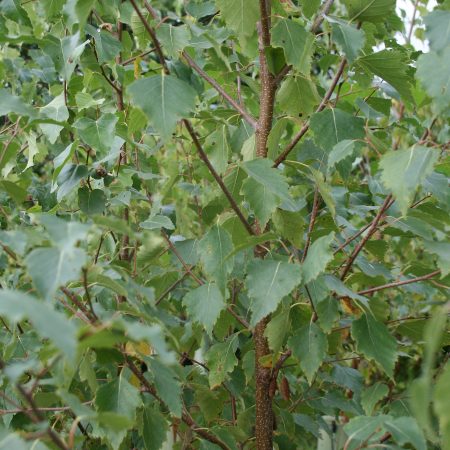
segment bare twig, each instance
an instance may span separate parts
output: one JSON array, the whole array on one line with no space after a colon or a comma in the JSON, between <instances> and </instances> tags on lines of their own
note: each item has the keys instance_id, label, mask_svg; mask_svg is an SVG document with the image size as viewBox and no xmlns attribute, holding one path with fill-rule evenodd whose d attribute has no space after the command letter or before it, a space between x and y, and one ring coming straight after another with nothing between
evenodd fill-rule
<instances>
[{"instance_id":1,"label":"bare twig","mask_svg":"<svg viewBox=\"0 0 450 450\"><path fill-rule=\"evenodd\" d=\"M380 208L375 218L368 229L367 233L361 240L352 253L348 259L344 268L341 275L341 279L344 279L351 267L352 267L353 263L360 252L375 231L386 210L389 208L392 199L392 195L388 195L385 200L383 204Z\"/></svg>"},{"instance_id":2,"label":"bare twig","mask_svg":"<svg viewBox=\"0 0 450 450\"><path fill-rule=\"evenodd\" d=\"M406 280L399 281L393 282L359 291L358 294L363 295L371 294L378 291L394 287L397 287L422 281L427 280L441 273L441 270L437 270L428 274L414 278Z\"/></svg>"}]
</instances>

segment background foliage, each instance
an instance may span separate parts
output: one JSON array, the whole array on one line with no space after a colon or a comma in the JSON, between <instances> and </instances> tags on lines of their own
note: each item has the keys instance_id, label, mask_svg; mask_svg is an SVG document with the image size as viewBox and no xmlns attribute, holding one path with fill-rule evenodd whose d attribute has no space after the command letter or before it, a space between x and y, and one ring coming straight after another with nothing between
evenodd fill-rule
<instances>
[{"instance_id":1,"label":"background foliage","mask_svg":"<svg viewBox=\"0 0 450 450\"><path fill-rule=\"evenodd\" d=\"M322 448L365 448L450 449L450 368L448 361L448 285L450 281L448 150L450 131L450 2L444 0L430 13L424 0L415 1L414 26L409 31L395 11L395 0L277 0L226 0L206 1L3 0L0 4L0 171L0 222L1 410L0 449L214 449L266 448L255 430L255 388L261 372L269 375L266 395L273 407L273 446L282 450L315 448L320 435ZM425 54L409 45L412 33L430 45ZM255 360L255 345L266 345L266 352ZM396 43L396 32L406 35L406 45ZM269 20L260 12L269 7Z\"/></svg>"}]
</instances>

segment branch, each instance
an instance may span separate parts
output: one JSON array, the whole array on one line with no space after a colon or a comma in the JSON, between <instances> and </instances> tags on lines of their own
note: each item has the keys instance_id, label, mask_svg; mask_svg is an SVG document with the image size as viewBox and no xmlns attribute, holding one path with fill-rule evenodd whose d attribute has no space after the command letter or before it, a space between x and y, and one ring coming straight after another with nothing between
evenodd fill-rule
<instances>
[{"instance_id":1,"label":"branch","mask_svg":"<svg viewBox=\"0 0 450 450\"><path fill-rule=\"evenodd\" d=\"M183 118L182 122L190 135L200 157L204 162L227 198L231 206L250 235L255 234L251 226L241 211L239 207L224 183L222 179L212 165L203 149L193 128L189 120ZM153 29L148 23L134 0L130 0L136 12L151 38L157 54L160 59L165 73L171 74L164 57L161 46ZM150 5L147 6L151 8Z\"/></svg>"},{"instance_id":2,"label":"branch","mask_svg":"<svg viewBox=\"0 0 450 450\"><path fill-rule=\"evenodd\" d=\"M301 260L301 264L305 261L309 248L311 240L311 234L313 230L316 220L318 212L319 204L319 194L318 189L317 187L314 194L313 207L309 224L306 242L305 246Z\"/></svg>"},{"instance_id":3,"label":"branch","mask_svg":"<svg viewBox=\"0 0 450 450\"><path fill-rule=\"evenodd\" d=\"M254 235L255 233L253 229L241 211L235 200L226 186L223 180L214 168L208 158L199 141L190 121L183 119L182 121L191 137L194 144L200 157L208 168L210 172L216 181L227 198L232 208L247 231L250 235Z\"/></svg>"},{"instance_id":4,"label":"branch","mask_svg":"<svg viewBox=\"0 0 450 450\"><path fill-rule=\"evenodd\" d=\"M155 32L149 24L146 19L143 15L140 9L137 5L135 0L130 0L133 7L140 19L144 27L150 36L161 64L163 67L165 73L168 74L170 73L160 44ZM145 5L148 11L153 15L153 8L145 1Z\"/></svg>"},{"instance_id":5,"label":"branch","mask_svg":"<svg viewBox=\"0 0 450 450\"><path fill-rule=\"evenodd\" d=\"M183 406L182 420L189 426L198 434L208 441L217 445L224 450L230 450L230 448L218 438L204 429L199 427L185 409ZM127 365L132 372L151 395L160 403L164 405L163 401L158 395L155 388L149 382L127 354L123 353L124 358Z\"/></svg>"},{"instance_id":6,"label":"branch","mask_svg":"<svg viewBox=\"0 0 450 450\"><path fill-rule=\"evenodd\" d=\"M345 57L341 62L329 88L315 112L316 113L320 112L324 110L336 87L344 71L345 67L347 63ZM307 132L309 130L310 126L309 122L306 122L298 133L294 137L291 142L287 145L285 149L277 158L274 163L274 167L276 167L286 159L289 154Z\"/></svg>"},{"instance_id":7,"label":"branch","mask_svg":"<svg viewBox=\"0 0 450 450\"><path fill-rule=\"evenodd\" d=\"M333 4L335 0L327 0L324 4L323 8L321 10L317 15L310 30L311 33L315 34L324 20L324 16L327 15ZM280 71L275 78L275 84L278 86L284 78L290 71L293 67L290 65L285 65Z\"/></svg>"},{"instance_id":8,"label":"branch","mask_svg":"<svg viewBox=\"0 0 450 450\"><path fill-rule=\"evenodd\" d=\"M267 154L267 141L272 125L276 86L274 82L274 77L269 68L266 56L266 48L270 47L271 42L270 27L270 4L265 0L259 0L260 8L260 14L261 20L257 23L258 39L258 46L260 69L261 86L260 101L260 108L258 126L256 133L256 152L257 156L266 158Z\"/></svg>"},{"instance_id":9,"label":"branch","mask_svg":"<svg viewBox=\"0 0 450 450\"><path fill-rule=\"evenodd\" d=\"M343 280L352 266L356 258L364 246L376 230L377 226L386 210L391 206L392 195L388 195L385 200L383 204L380 208L375 218L372 222L370 226L366 235L362 239L356 247L348 259L346 264L341 275L341 280Z\"/></svg>"},{"instance_id":10,"label":"branch","mask_svg":"<svg viewBox=\"0 0 450 450\"><path fill-rule=\"evenodd\" d=\"M359 295L364 295L371 294L378 291L394 287L415 283L422 281L427 280L441 273L441 270L437 270L425 275L410 279L390 283L366 289L358 292Z\"/></svg>"},{"instance_id":11,"label":"branch","mask_svg":"<svg viewBox=\"0 0 450 450\"><path fill-rule=\"evenodd\" d=\"M323 21L325 16L327 15L331 8L334 2L334 0L326 0L322 9L316 17L314 22L311 28L311 33L316 33Z\"/></svg>"},{"instance_id":12,"label":"branch","mask_svg":"<svg viewBox=\"0 0 450 450\"><path fill-rule=\"evenodd\" d=\"M187 275L191 276L198 285L200 286L205 284L205 282L195 275L192 271L192 267L187 264L172 242L170 240L166 234L162 232L163 237L166 241L173 252L182 265L185 270L185 272L182 278L178 280L163 293L156 303L157 304L181 282L185 277ZM231 307L232 306L227 306L227 311L240 323L247 329L250 329L250 324L243 318L238 315Z\"/></svg>"},{"instance_id":13,"label":"branch","mask_svg":"<svg viewBox=\"0 0 450 450\"><path fill-rule=\"evenodd\" d=\"M185 52L183 52L182 55L190 67L194 69L199 75L216 89L216 90L250 125L255 129L257 128L257 120L246 111L246 109L230 96L218 82L211 77L197 65L195 61Z\"/></svg>"}]
</instances>

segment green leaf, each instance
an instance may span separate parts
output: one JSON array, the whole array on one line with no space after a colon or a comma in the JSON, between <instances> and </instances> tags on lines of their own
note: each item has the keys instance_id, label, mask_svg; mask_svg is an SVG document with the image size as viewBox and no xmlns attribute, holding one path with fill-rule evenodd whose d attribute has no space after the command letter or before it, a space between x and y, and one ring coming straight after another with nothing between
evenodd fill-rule
<instances>
[{"instance_id":1,"label":"green leaf","mask_svg":"<svg viewBox=\"0 0 450 450\"><path fill-rule=\"evenodd\" d=\"M395 12L396 0L343 0L347 8L349 17L352 22L365 21L373 22L375 23L384 21L387 17Z\"/></svg>"},{"instance_id":2,"label":"green leaf","mask_svg":"<svg viewBox=\"0 0 450 450\"><path fill-rule=\"evenodd\" d=\"M335 145L329 155L328 160L328 173L341 161L355 154L355 153L358 148L357 142L353 140L343 140Z\"/></svg>"},{"instance_id":3,"label":"green leaf","mask_svg":"<svg viewBox=\"0 0 450 450\"><path fill-rule=\"evenodd\" d=\"M307 283L317 278L320 274L324 272L328 264L333 258L333 251L330 244L334 241L335 233L333 232L325 236L320 237L312 244L302 267L302 274L303 282Z\"/></svg>"},{"instance_id":4,"label":"green leaf","mask_svg":"<svg viewBox=\"0 0 450 450\"><path fill-rule=\"evenodd\" d=\"M220 289L213 283L208 283L188 292L183 299L183 304L185 305L189 315L194 321L203 325L210 336L212 336L212 332L215 324L221 313L225 308L226 304Z\"/></svg>"},{"instance_id":5,"label":"green leaf","mask_svg":"<svg viewBox=\"0 0 450 450\"><path fill-rule=\"evenodd\" d=\"M268 341L270 349L276 354L280 351L284 342L286 335L290 328L290 320L289 309L286 309L271 319L266 328L264 334Z\"/></svg>"},{"instance_id":6,"label":"green leaf","mask_svg":"<svg viewBox=\"0 0 450 450\"><path fill-rule=\"evenodd\" d=\"M365 138L364 121L362 118L356 117L340 109L335 108L333 109L327 109L319 113L314 114L311 118L311 128L314 134L314 141L322 148L328 151L341 141L348 140L361 139Z\"/></svg>"},{"instance_id":7,"label":"green leaf","mask_svg":"<svg viewBox=\"0 0 450 450\"><path fill-rule=\"evenodd\" d=\"M392 379L394 366L397 359L397 344L395 338L390 334L389 330L383 323L378 321L369 313L365 313L359 319L352 321L351 332L352 336L356 343L357 351L363 354L369 359L374 360L384 371Z\"/></svg>"},{"instance_id":8,"label":"green leaf","mask_svg":"<svg viewBox=\"0 0 450 450\"><path fill-rule=\"evenodd\" d=\"M324 299L320 300L315 306L316 311L318 316L318 321L321 327L324 331L328 333L331 331L334 324L339 317L339 303L336 298L328 296Z\"/></svg>"},{"instance_id":9,"label":"green leaf","mask_svg":"<svg viewBox=\"0 0 450 450\"><path fill-rule=\"evenodd\" d=\"M421 82L427 93L433 100L432 107L437 113L445 113L447 116L450 112L450 46L447 45L447 49L443 50L442 56L434 52L427 53L420 56L417 62L417 77ZM435 70L437 66L440 70Z\"/></svg>"},{"instance_id":10,"label":"green leaf","mask_svg":"<svg viewBox=\"0 0 450 450\"><path fill-rule=\"evenodd\" d=\"M140 223L139 226L144 229L152 230L164 228L170 230L174 230L175 228L174 224L172 222L169 217L162 215L154 215L146 220L146 221Z\"/></svg>"},{"instance_id":11,"label":"green leaf","mask_svg":"<svg viewBox=\"0 0 450 450\"><path fill-rule=\"evenodd\" d=\"M435 52L445 51L450 44L450 11L441 9L439 10L435 10L425 16L424 21L426 28L425 34L430 44L431 50ZM445 61L445 56L442 60Z\"/></svg>"},{"instance_id":12,"label":"green leaf","mask_svg":"<svg viewBox=\"0 0 450 450\"><path fill-rule=\"evenodd\" d=\"M190 36L190 32L186 25L176 26L171 25L163 23L157 29L157 36L163 47L170 57L177 58L179 53L189 44Z\"/></svg>"},{"instance_id":13,"label":"green leaf","mask_svg":"<svg viewBox=\"0 0 450 450\"><path fill-rule=\"evenodd\" d=\"M218 287L223 294L226 289L228 275L231 273L234 265L234 258L226 258L233 250L233 244L230 234L223 228L218 225L214 225L199 242L198 246L198 250L204 271L212 280L216 281Z\"/></svg>"},{"instance_id":14,"label":"green leaf","mask_svg":"<svg viewBox=\"0 0 450 450\"><path fill-rule=\"evenodd\" d=\"M227 25L230 28L240 37L250 37L256 32L256 24L260 17L258 0L216 0L216 4L219 9L221 14Z\"/></svg>"},{"instance_id":15,"label":"green leaf","mask_svg":"<svg viewBox=\"0 0 450 450\"><path fill-rule=\"evenodd\" d=\"M223 390L218 390L212 391L206 386L200 385L196 386L195 399L198 404L201 411L203 415L207 421L215 421L221 414L224 408L224 404L228 399L228 394Z\"/></svg>"},{"instance_id":16,"label":"green leaf","mask_svg":"<svg viewBox=\"0 0 450 450\"><path fill-rule=\"evenodd\" d=\"M182 118L187 117L194 108L195 104L196 92L191 86L173 76L167 75L157 75L134 81L127 89L133 103L144 111L151 123L164 139L168 139L175 128L177 122Z\"/></svg>"},{"instance_id":17,"label":"green leaf","mask_svg":"<svg viewBox=\"0 0 450 450\"><path fill-rule=\"evenodd\" d=\"M422 431L419 427L415 419L411 417L400 417L385 422L385 428L391 433L393 438L398 444L402 445L410 443L418 450L427 450L427 445Z\"/></svg>"},{"instance_id":18,"label":"green leaf","mask_svg":"<svg viewBox=\"0 0 450 450\"><path fill-rule=\"evenodd\" d=\"M318 190L322 198L330 211L330 212L334 219L336 214L336 210L335 201L332 195L331 191L331 187L325 180L323 173L311 167L310 166L310 170L312 174L312 179L313 179Z\"/></svg>"},{"instance_id":19,"label":"green leaf","mask_svg":"<svg viewBox=\"0 0 450 450\"><path fill-rule=\"evenodd\" d=\"M213 166L219 174L223 174L227 168L229 159L230 151L230 146L228 140L228 134L226 125L222 125L215 131L209 135L205 143L205 149Z\"/></svg>"},{"instance_id":20,"label":"green leaf","mask_svg":"<svg viewBox=\"0 0 450 450\"><path fill-rule=\"evenodd\" d=\"M181 417L182 411L182 405L181 396L182 390L181 385L176 374L172 368L163 364L156 358L147 358L144 359L148 366L152 374L157 392L172 414L176 417Z\"/></svg>"},{"instance_id":21,"label":"green leaf","mask_svg":"<svg viewBox=\"0 0 450 450\"><path fill-rule=\"evenodd\" d=\"M295 117L308 116L320 102L320 98L315 85L310 79L301 75L291 75L284 80L280 88L277 98L281 109L288 114Z\"/></svg>"},{"instance_id":22,"label":"green leaf","mask_svg":"<svg viewBox=\"0 0 450 450\"><path fill-rule=\"evenodd\" d=\"M91 25L87 24L86 26L86 30L94 39L95 45L95 49L97 53L99 63L102 64L106 62L111 61L119 54L122 48L121 42L114 38L110 32L96 28Z\"/></svg>"},{"instance_id":23,"label":"green leaf","mask_svg":"<svg viewBox=\"0 0 450 450\"><path fill-rule=\"evenodd\" d=\"M208 374L210 388L213 389L221 385L226 379L229 373L232 372L238 363L235 353L237 349L238 341L236 335L232 335L226 342L214 344L206 354L206 360L208 364L209 372L209 376Z\"/></svg>"},{"instance_id":24,"label":"green leaf","mask_svg":"<svg viewBox=\"0 0 450 450\"><path fill-rule=\"evenodd\" d=\"M371 386L366 387L363 391L361 397L361 404L363 408L367 415L372 415L372 414L377 403L388 395L389 389L387 385L381 382L377 382Z\"/></svg>"},{"instance_id":25,"label":"green leaf","mask_svg":"<svg viewBox=\"0 0 450 450\"><path fill-rule=\"evenodd\" d=\"M434 401L433 405L434 411L439 421L440 434L442 437L441 441L443 450L447 450L450 449L450 413L448 408L450 400L449 390L450 382L450 364L448 360L441 374L437 380L435 385L434 396Z\"/></svg>"},{"instance_id":26,"label":"green leaf","mask_svg":"<svg viewBox=\"0 0 450 450\"><path fill-rule=\"evenodd\" d=\"M50 303L38 301L36 298L22 292L3 289L0 292L0 314L13 322L17 323L25 319L28 319L41 337L50 339L59 350L70 359L75 358L76 346L76 326L62 314L54 310Z\"/></svg>"},{"instance_id":27,"label":"green leaf","mask_svg":"<svg viewBox=\"0 0 450 450\"><path fill-rule=\"evenodd\" d=\"M59 72L65 81L69 81L74 71L80 57L88 41L81 43L80 40L80 32L78 32L73 35L58 39L53 36L48 36L43 47L43 51L51 57L55 65L56 70Z\"/></svg>"},{"instance_id":28,"label":"green leaf","mask_svg":"<svg viewBox=\"0 0 450 450\"><path fill-rule=\"evenodd\" d=\"M307 76L309 76L311 68L311 61L314 43L314 38L312 34L305 30L303 26L293 20L287 19L280 19L276 25L272 28L272 46L283 48L288 64L294 66L298 71Z\"/></svg>"},{"instance_id":29,"label":"green leaf","mask_svg":"<svg viewBox=\"0 0 450 450\"><path fill-rule=\"evenodd\" d=\"M402 214L406 214L408 208L413 199L417 189L425 179L433 170L434 165L437 161L439 157L439 151L433 148L417 145L407 149L389 152L382 156L380 163L381 173L381 179L385 187L393 193L396 199Z\"/></svg>"},{"instance_id":30,"label":"green leaf","mask_svg":"<svg viewBox=\"0 0 450 450\"><path fill-rule=\"evenodd\" d=\"M131 420L134 420L136 414L136 410L141 403L139 391L127 381L123 370L119 377L101 386L96 393L95 402L96 408L101 412L113 412L123 416Z\"/></svg>"},{"instance_id":31,"label":"green leaf","mask_svg":"<svg viewBox=\"0 0 450 450\"><path fill-rule=\"evenodd\" d=\"M293 212L277 209L272 217L274 226L277 232L284 238L288 240L297 247L301 246L303 239L303 234L305 223L303 216L300 212Z\"/></svg>"},{"instance_id":32,"label":"green leaf","mask_svg":"<svg viewBox=\"0 0 450 450\"><path fill-rule=\"evenodd\" d=\"M24 202L27 196L27 191L17 184L7 180L2 180L4 181L0 181L0 186L1 190L7 192L10 197L18 204L20 204Z\"/></svg>"},{"instance_id":33,"label":"green leaf","mask_svg":"<svg viewBox=\"0 0 450 450\"><path fill-rule=\"evenodd\" d=\"M111 435L113 439L109 440L117 450L126 435L126 429L130 428L134 422L136 414L136 410L142 403L139 391L125 379L124 370L118 377L100 387L97 391L95 398L95 404L98 411L102 413L114 414L117 418L121 417L124 422L128 422L128 426L124 424L124 428L120 429L116 428L115 422L108 424L114 431Z\"/></svg>"},{"instance_id":34,"label":"green leaf","mask_svg":"<svg viewBox=\"0 0 450 450\"><path fill-rule=\"evenodd\" d=\"M259 222L260 226L264 228L270 218L271 215L282 202L280 198L271 191L267 190L265 186L252 178L247 178L242 185L241 194L243 194L246 200L249 204Z\"/></svg>"},{"instance_id":35,"label":"green leaf","mask_svg":"<svg viewBox=\"0 0 450 450\"><path fill-rule=\"evenodd\" d=\"M62 251L56 248L39 248L32 251L28 256L25 261L29 272L33 280L33 282L40 294L47 298L51 298L60 286L64 285L68 282L78 279L82 266L87 262L86 254L83 249L74 248L70 251Z\"/></svg>"},{"instance_id":36,"label":"green leaf","mask_svg":"<svg viewBox=\"0 0 450 450\"><path fill-rule=\"evenodd\" d=\"M95 120L85 117L79 119L74 123L74 127L78 130L78 134L83 141L97 152L101 152L103 156L108 153L112 146L114 141L116 124L118 119L113 113L105 113L97 120Z\"/></svg>"},{"instance_id":37,"label":"green leaf","mask_svg":"<svg viewBox=\"0 0 450 450\"><path fill-rule=\"evenodd\" d=\"M288 344L292 351L294 356L299 359L301 369L305 374L310 384L313 382L314 377L326 356L328 348L328 342L325 333L313 322L308 323L296 331L294 335L290 338Z\"/></svg>"},{"instance_id":38,"label":"green leaf","mask_svg":"<svg viewBox=\"0 0 450 450\"><path fill-rule=\"evenodd\" d=\"M27 116L32 117L36 115L36 114L32 107L24 102L20 97L11 95L6 89L0 89L0 116L8 115L8 114L12 113L16 114L20 116Z\"/></svg>"},{"instance_id":39,"label":"green leaf","mask_svg":"<svg viewBox=\"0 0 450 450\"><path fill-rule=\"evenodd\" d=\"M25 261L33 282L40 294L49 299L53 296L60 286L64 286L68 282L78 279L82 267L86 261L86 254L83 249L75 247L77 241L81 240L86 236L87 227L78 223L68 222L49 216L43 216L41 219L48 231L52 239L57 245L56 247L45 247L35 249L29 253Z\"/></svg>"},{"instance_id":40,"label":"green leaf","mask_svg":"<svg viewBox=\"0 0 450 450\"><path fill-rule=\"evenodd\" d=\"M289 194L289 187L281 171L272 167L272 163L269 159L258 158L244 163L241 166L250 177L243 182L242 192L257 216L260 222L261 227L264 227L274 210L283 202L291 202L291 198Z\"/></svg>"},{"instance_id":41,"label":"green leaf","mask_svg":"<svg viewBox=\"0 0 450 450\"><path fill-rule=\"evenodd\" d=\"M369 442L373 439L380 439L382 435L380 429L384 425L386 421L390 420L392 416L382 415L371 417L360 416L352 418L344 427L344 430L348 438L347 442L353 441L362 442L371 439ZM350 448L356 448L355 446Z\"/></svg>"},{"instance_id":42,"label":"green leaf","mask_svg":"<svg viewBox=\"0 0 450 450\"><path fill-rule=\"evenodd\" d=\"M242 167L248 175L267 189L279 197L284 201L289 201L290 199L289 190L288 192L289 186L282 172L278 169L272 167L272 162L267 159L259 158L254 160L243 163Z\"/></svg>"},{"instance_id":43,"label":"green leaf","mask_svg":"<svg viewBox=\"0 0 450 450\"><path fill-rule=\"evenodd\" d=\"M358 57L361 50L364 46L365 42L365 35L364 31L346 23L346 22L340 20L328 18L328 21L332 23L332 38L344 53L350 65Z\"/></svg>"},{"instance_id":44,"label":"green leaf","mask_svg":"<svg viewBox=\"0 0 450 450\"><path fill-rule=\"evenodd\" d=\"M441 277L447 276L450 272L450 243L446 242L425 241L424 244L425 249L429 252L437 255L438 259L438 266L441 271Z\"/></svg>"},{"instance_id":45,"label":"green leaf","mask_svg":"<svg viewBox=\"0 0 450 450\"><path fill-rule=\"evenodd\" d=\"M168 423L155 404L146 404L143 409L142 422L142 434L144 445L146 450L160 450L166 440L168 428Z\"/></svg>"},{"instance_id":46,"label":"green leaf","mask_svg":"<svg viewBox=\"0 0 450 450\"><path fill-rule=\"evenodd\" d=\"M40 109L41 115L59 122L66 122L69 117L69 112L66 106L64 97L64 93L57 96L49 103L45 106ZM58 125L41 123L39 126L48 139L50 143L54 144L59 136L60 132L65 127Z\"/></svg>"},{"instance_id":47,"label":"green leaf","mask_svg":"<svg viewBox=\"0 0 450 450\"><path fill-rule=\"evenodd\" d=\"M251 322L252 326L256 325L259 321L274 311L283 298L289 294L301 281L301 272L299 266L282 261L268 260L270 259L262 260L252 260L248 267L246 282L248 294L252 301L250 307L252 314Z\"/></svg>"},{"instance_id":48,"label":"green leaf","mask_svg":"<svg viewBox=\"0 0 450 450\"><path fill-rule=\"evenodd\" d=\"M69 164L63 167L58 176L57 181L59 188L57 194L57 198L59 202L72 191L75 187L79 185L80 181L88 176L88 170L86 166L82 165Z\"/></svg>"},{"instance_id":49,"label":"green leaf","mask_svg":"<svg viewBox=\"0 0 450 450\"><path fill-rule=\"evenodd\" d=\"M84 186L78 190L78 195L79 207L86 215L102 214L106 207L106 198L103 190L99 189L95 189L91 191L88 187Z\"/></svg>"},{"instance_id":50,"label":"green leaf","mask_svg":"<svg viewBox=\"0 0 450 450\"><path fill-rule=\"evenodd\" d=\"M411 84L412 80L408 72L409 68L404 54L395 50L384 50L367 56L361 57L357 60L357 64L367 72L372 75L376 75L384 80L397 90L402 97L410 102L414 102L411 91Z\"/></svg>"}]
</instances>

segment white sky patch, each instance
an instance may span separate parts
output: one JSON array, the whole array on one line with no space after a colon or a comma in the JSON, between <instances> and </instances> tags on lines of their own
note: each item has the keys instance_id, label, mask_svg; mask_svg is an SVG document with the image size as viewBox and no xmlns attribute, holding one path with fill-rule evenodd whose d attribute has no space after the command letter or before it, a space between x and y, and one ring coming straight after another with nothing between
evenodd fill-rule
<instances>
[{"instance_id":1,"label":"white sky patch","mask_svg":"<svg viewBox=\"0 0 450 450\"><path fill-rule=\"evenodd\" d=\"M399 10L403 9L406 13L405 24L405 35L400 34L402 33L397 33L396 38L399 44L405 44L406 40L411 24L414 14L414 8L415 0L397 0L397 12L400 17L402 17ZM425 52L429 51L428 42L423 42L414 36L414 29L411 38L411 44L418 50ZM428 10L433 10L437 4L437 0L429 0L427 6Z\"/></svg>"}]
</instances>

